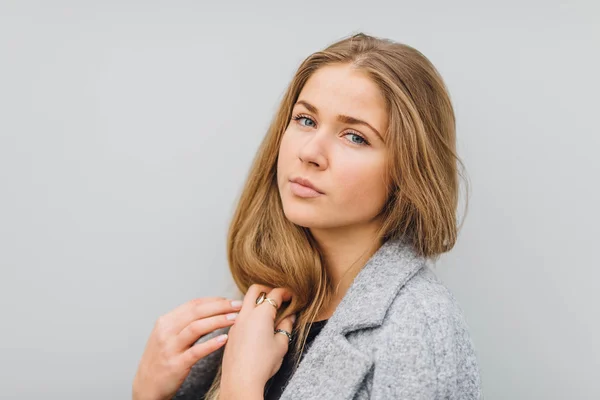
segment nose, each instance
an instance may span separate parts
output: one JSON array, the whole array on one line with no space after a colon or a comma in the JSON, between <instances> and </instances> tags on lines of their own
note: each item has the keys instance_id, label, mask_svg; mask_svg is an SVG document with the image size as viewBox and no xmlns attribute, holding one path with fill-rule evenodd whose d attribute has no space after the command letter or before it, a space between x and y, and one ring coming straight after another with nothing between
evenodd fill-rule
<instances>
[{"instance_id":1,"label":"nose","mask_svg":"<svg viewBox=\"0 0 600 400\"><path fill-rule=\"evenodd\" d=\"M327 168L328 164L325 152L327 138L324 132L316 132L306 140L299 149L298 153L298 157L303 163L311 165L322 170Z\"/></svg>"}]
</instances>

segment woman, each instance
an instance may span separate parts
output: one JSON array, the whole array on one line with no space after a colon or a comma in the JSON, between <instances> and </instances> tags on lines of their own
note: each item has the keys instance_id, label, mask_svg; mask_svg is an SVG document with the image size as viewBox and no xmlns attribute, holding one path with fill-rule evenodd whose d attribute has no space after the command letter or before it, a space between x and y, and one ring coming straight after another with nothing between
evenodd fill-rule
<instances>
[{"instance_id":1,"label":"woman","mask_svg":"<svg viewBox=\"0 0 600 400\"><path fill-rule=\"evenodd\" d=\"M202 298L185 304L159 319L144 352L133 386L135 399L255 399L480 399L480 378L476 354L461 310L453 296L426 264L454 246L457 236L456 212L459 186L455 138L455 116L444 82L428 59L412 47L358 33L308 57L297 70L256 157L230 227L228 239L228 260L235 283L244 295L241 307L223 298Z\"/></svg>"}]
</instances>

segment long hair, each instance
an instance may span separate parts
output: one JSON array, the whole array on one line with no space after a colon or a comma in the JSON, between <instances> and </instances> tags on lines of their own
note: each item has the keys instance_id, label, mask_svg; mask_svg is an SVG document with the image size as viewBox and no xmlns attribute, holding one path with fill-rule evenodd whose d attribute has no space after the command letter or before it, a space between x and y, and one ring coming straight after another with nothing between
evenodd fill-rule
<instances>
[{"instance_id":1,"label":"long hair","mask_svg":"<svg viewBox=\"0 0 600 400\"><path fill-rule=\"evenodd\" d=\"M388 120L386 163L387 201L379 214L382 222L376 239L380 244L391 239L402 238L409 241L420 256L435 260L454 246L458 230L456 214L459 194L459 165L463 166L456 153L455 115L447 89L438 71L422 53L407 45L357 32L311 55L301 63L287 89L255 157L230 225L227 242L228 260L233 279L238 289L244 294L253 283L290 288L294 295L289 305L279 310L275 323L294 313L298 314L293 333L297 336L296 347L288 349L294 355L297 368L311 323L332 298L336 291L327 275L323 257L310 231L291 222L285 217L277 183L277 158L282 137L290 121L293 107L308 78L323 66L347 64L364 73L377 85L386 101ZM208 400L218 398L221 367L207 395Z\"/></svg>"}]
</instances>

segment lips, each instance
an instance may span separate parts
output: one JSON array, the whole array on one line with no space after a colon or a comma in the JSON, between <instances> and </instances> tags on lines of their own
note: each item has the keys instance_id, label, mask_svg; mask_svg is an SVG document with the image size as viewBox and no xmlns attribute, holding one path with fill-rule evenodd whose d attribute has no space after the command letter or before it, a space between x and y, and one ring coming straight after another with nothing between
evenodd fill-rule
<instances>
[{"instance_id":1,"label":"lips","mask_svg":"<svg viewBox=\"0 0 600 400\"><path fill-rule=\"evenodd\" d=\"M292 192L296 195L300 197L307 198L317 197L325 194L317 188L308 180L303 178L298 177L290 180L290 188Z\"/></svg>"},{"instance_id":2,"label":"lips","mask_svg":"<svg viewBox=\"0 0 600 400\"><path fill-rule=\"evenodd\" d=\"M302 177L298 177L291 179L291 182L296 183L303 186L313 189L313 190L322 194L322 190L321 192L316 186L312 184L312 182L307 179L301 178Z\"/></svg>"}]
</instances>

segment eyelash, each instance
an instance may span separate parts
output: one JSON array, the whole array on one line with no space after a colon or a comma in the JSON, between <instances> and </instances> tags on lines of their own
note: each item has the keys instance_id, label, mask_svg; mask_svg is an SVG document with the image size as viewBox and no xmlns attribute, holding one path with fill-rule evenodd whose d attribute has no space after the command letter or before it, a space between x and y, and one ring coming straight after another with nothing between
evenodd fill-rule
<instances>
[{"instance_id":1,"label":"eyelash","mask_svg":"<svg viewBox=\"0 0 600 400\"><path fill-rule=\"evenodd\" d=\"M362 135L356 132L352 131L351 132L347 132L346 135L351 134L355 135L361 138L364 142L360 144L358 143L350 142L353 144L359 146L366 146L370 145L369 141ZM305 118L312 121L314 123L316 122L310 117L306 115L302 114L298 114L292 117L293 121L297 121L300 119Z\"/></svg>"}]
</instances>

